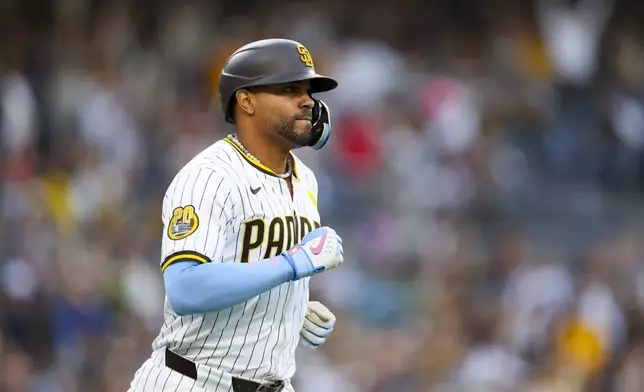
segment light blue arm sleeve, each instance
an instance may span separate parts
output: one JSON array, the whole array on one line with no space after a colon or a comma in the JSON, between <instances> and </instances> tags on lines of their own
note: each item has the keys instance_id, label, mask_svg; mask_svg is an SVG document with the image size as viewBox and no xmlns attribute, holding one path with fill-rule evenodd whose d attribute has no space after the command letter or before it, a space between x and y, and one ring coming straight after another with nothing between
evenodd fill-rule
<instances>
[{"instance_id":1,"label":"light blue arm sleeve","mask_svg":"<svg viewBox=\"0 0 644 392\"><path fill-rule=\"evenodd\" d=\"M256 296L274 287L294 279L294 270L286 259L281 256L263 260L257 263L211 263L201 264L191 260L176 262L170 265L164 270L163 275L167 298L173 310L180 315L196 314L216 311L227 308Z\"/></svg>"}]
</instances>

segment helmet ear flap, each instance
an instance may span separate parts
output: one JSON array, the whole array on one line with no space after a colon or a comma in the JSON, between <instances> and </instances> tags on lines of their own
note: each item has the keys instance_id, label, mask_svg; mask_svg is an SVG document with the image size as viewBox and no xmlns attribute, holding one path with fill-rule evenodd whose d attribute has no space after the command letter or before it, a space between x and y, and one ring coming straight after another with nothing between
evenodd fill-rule
<instances>
[{"instance_id":1,"label":"helmet ear flap","mask_svg":"<svg viewBox=\"0 0 644 392\"><path fill-rule=\"evenodd\" d=\"M311 139L309 146L316 150L322 149L327 142L330 136L331 130L330 111L327 105L323 101L314 99L314 106L312 110L312 131Z\"/></svg>"},{"instance_id":2,"label":"helmet ear flap","mask_svg":"<svg viewBox=\"0 0 644 392\"><path fill-rule=\"evenodd\" d=\"M313 99L314 103L314 105L312 109L312 119L313 123L317 122L319 119L321 112L321 106L320 101L316 99L311 97Z\"/></svg>"}]
</instances>

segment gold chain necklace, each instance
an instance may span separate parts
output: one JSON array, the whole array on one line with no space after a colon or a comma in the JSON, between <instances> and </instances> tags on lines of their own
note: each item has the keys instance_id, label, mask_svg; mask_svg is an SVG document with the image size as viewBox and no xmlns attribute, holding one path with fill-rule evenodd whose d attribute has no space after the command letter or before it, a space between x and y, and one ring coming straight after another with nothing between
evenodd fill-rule
<instances>
[{"instance_id":1,"label":"gold chain necklace","mask_svg":"<svg viewBox=\"0 0 644 392\"><path fill-rule=\"evenodd\" d=\"M246 156L256 163L264 166L259 159L252 155L234 135L230 134L228 137L239 149L243 151ZM278 178L285 179L289 178L293 173L291 158L290 154L287 158L287 166L286 173L280 174L274 173Z\"/></svg>"}]
</instances>

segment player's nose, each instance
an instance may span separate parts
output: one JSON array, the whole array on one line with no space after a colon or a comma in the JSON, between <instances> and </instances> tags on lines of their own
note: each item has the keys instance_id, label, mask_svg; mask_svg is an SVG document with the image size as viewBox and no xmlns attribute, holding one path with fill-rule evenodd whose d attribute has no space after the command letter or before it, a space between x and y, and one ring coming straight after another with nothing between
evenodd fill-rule
<instances>
[{"instance_id":1,"label":"player's nose","mask_svg":"<svg viewBox=\"0 0 644 392\"><path fill-rule=\"evenodd\" d=\"M300 97L299 108L302 109L307 109L311 110L312 109L314 105L314 101L312 97L308 94L304 94Z\"/></svg>"}]
</instances>

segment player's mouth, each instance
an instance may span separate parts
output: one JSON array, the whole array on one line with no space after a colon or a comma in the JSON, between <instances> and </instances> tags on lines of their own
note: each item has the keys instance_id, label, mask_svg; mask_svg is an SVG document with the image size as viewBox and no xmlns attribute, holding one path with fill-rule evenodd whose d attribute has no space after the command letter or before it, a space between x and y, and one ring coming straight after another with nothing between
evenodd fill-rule
<instances>
[{"instance_id":1,"label":"player's mouth","mask_svg":"<svg viewBox=\"0 0 644 392\"><path fill-rule=\"evenodd\" d=\"M298 123L298 125L297 127L303 130L307 130L308 131L312 129L312 123L310 119L304 118L300 118L296 119L296 123Z\"/></svg>"}]
</instances>

